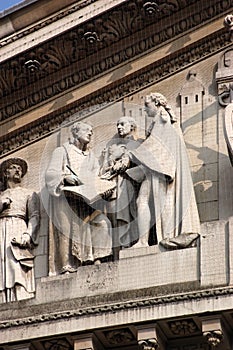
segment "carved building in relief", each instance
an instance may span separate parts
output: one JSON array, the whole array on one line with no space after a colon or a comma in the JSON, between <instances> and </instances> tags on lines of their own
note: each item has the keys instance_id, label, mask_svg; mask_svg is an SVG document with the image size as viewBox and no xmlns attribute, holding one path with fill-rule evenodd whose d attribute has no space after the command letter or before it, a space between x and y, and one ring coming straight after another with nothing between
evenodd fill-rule
<instances>
[{"instance_id":1,"label":"carved building in relief","mask_svg":"<svg viewBox=\"0 0 233 350\"><path fill-rule=\"evenodd\" d=\"M152 0L69 0L65 1L45 0L25 0L19 5L1 13L0 20L0 165L11 159L24 159L30 170L22 180L22 189L33 188L40 203L40 217L35 215L40 224L33 254L35 281L32 298L25 300L19 296L0 299L0 350L19 349L31 350L68 349L82 350L193 349L233 349L233 138L232 22L233 6L231 0ZM179 139L175 152L173 140L166 141L167 133L155 130L156 118L145 111L145 101L156 91L168 99L165 105L155 103L162 128L168 115L170 126L176 128ZM160 244L158 209L160 205L163 223L168 225L169 213L176 218L174 231L182 232L181 227L186 217L193 218L197 228L165 239L168 244ZM139 219L148 224L148 215L144 215L139 204L151 197L152 193L157 193L152 202L148 200L146 214L153 215L145 245L135 248L140 235L138 231ZM167 169L187 151L188 159L177 177L177 166L173 178L159 168ZM89 126L93 133L75 138L71 131L77 122ZM54 231L57 227L54 222L69 207L69 214L58 236ZM51 176L51 160L58 151L64 160L60 169L57 160L53 164L53 176ZM154 180L146 194L142 189L142 184L150 175ZM96 242L102 241L100 249L105 249L104 254L95 256ZM97 191L99 181L109 182L105 191ZM79 165L86 156L88 160L82 175ZM136 158L142 146L148 159ZM169 189L172 185L180 195L169 197ZM87 258L80 258L80 250L90 253ZM9 219L0 214L0 224ZM149 148L150 137L154 137L153 148ZM177 182L184 183L189 182L190 186L177 186ZM159 182L163 184L159 191L154 191ZM77 195L85 198L84 203L77 199ZM168 201L163 208L161 197ZM54 200L52 193L60 193ZM0 270L1 282L5 277ZM93 190L93 178L97 179ZM5 196L3 187L0 196ZM27 226L31 216L26 219Z\"/></svg>"}]
</instances>

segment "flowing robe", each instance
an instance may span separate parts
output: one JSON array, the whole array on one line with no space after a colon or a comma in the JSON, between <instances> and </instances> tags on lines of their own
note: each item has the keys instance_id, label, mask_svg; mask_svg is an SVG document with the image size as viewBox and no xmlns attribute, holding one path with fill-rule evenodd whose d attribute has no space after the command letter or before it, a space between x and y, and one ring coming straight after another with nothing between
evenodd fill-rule
<instances>
[{"instance_id":1,"label":"flowing robe","mask_svg":"<svg viewBox=\"0 0 233 350\"><path fill-rule=\"evenodd\" d=\"M151 212L151 225L156 224L157 241L162 245L167 248L173 249L187 247L193 244L200 232L200 224L189 163L188 156L182 134L180 129L171 124L170 115L163 107L159 107L158 111L150 126L150 135L136 150L131 152L134 160L145 167L146 178L142 183L139 196L145 196L145 200L149 200L149 204Z\"/></svg>"},{"instance_id":2,"label":"flowing robe","mask_svg":"<svg viewBox=\"0 0 233 350\"><path fill-rule=\"evenodd\" d=\"M0 210L0 254L1 258L0 269L0 291L16 289L9 296L9 301L10 301L32 297L35 290L34 267L34 256L31 249L20 247L17 243L20 243L22 234L28 232L31 237L31 243L36 245L36 237L39 225L39 199L36 193L31 190L20 187L9 189L7 189L0 194L0 202L6 198L10 198L12 202L8 208L4 209L2 204ZM19 286L23 287L23 290L20 290ZM30 225L32 229L27 229ZM17 242L14 244L11 242Z\"/></svg>"},{"instance_id":3,"label":"flowing robe","mask_svg":"<svg viewBox=\"0 0 233 350\"><path fill-rule=\"evenodd\" d=\"M83 152L77 148L74 144L67 142L62 146L55 149L46 172L46 182L50 197L51 202L50 209L50 218L52 219L54 240L54 261L56 272L61 271L65 266L69 265L73 266L77 263L92 262L97 259L106 257L112 255L112 235L110 222L106 216L94 207L91 207L82 200L77 198L68 199L62 190L64 183L64 177L72 174L67 167L67 165L73 170L84 184L88 183L91 187L94 182L94 178L98 175L99 168L97 160L91 152Z\"/></svg>"}]
</instances>

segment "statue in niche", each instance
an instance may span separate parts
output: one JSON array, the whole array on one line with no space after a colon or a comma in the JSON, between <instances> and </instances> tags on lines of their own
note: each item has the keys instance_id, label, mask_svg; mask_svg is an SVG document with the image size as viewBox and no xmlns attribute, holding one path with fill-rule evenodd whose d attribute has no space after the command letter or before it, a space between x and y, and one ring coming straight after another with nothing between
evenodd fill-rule
<instances>
[{"instance_id":1,"label":"statue in niche","mask_svg":"<svg viewBox=\"0 0 233 350\"><path fill-rule=\"evenodd\" d=\"M137 127L136 122L132 117L124 116L117 121L117 134L108 143L103 153L103 158L100 173L101 178L114 180L116 184L116 189L108 200L106 207L108 215L112 223L114 234L113 233L114 258L118 259L119 247L128 247L138 238L137 229L137 210L136 206L137 186L138 188L137 182L132 180L127 174L127 172L133 165L130 160L128 151L134 149L139 146L139 141L137 141L136 132Z\"/></svg>"},{"instance_id":2,"label":"statue in niche","mask_svg":"<svg viewBox=\"0 0 233 350\"><path fill-rule=\"evenodd\" d=\"M37 236L40 220L40 215L39 196L33 191L21 186L21 181L27 171L28 167L26 161L20 158L11 158L2 162L0 166L0 174L3 186L3 189L0 194L0 254L1 258L0 269L0 289L2 296L2 301L7 302L25 299L33 297L35 293L34 262L33 248L37 245Z\"/></svg>"},{"instance_id":3,"label":"statue in niche","mask_svg":"<svg viewBox=\"0 0 233 350\"><path fill-rule=\"evenodd\" d=\"M176 125L176 118L173 112L169 106L165 97L159 93L152 93L145 98L145 109L151 122L147 131L147 136L144 142L136 149L130 152L133 161L143 167L145 176L141 184L137 200L138 218L139 240L132 248L136 248L148 246L149 232L151 227L155 224L156 228L157 242L166 249L176 249L190 247L195 245L200 232L200 224L187 153L181 130Z\"/></svg>"},{"instance_id":4,"label":"statue in niche","mask_svg":"<svg viewBox=\"0 0 233 350\"><path fill-rule=\"evenodd\" d=\"M109 220L102 212L98 200L95 202L89 201L86 195L80 196L83 189L89 195L95 197L96 191L96 180L98 182L99 165L98 161L93 153L89 151L89 145L93 131L91 126L82 122L75 122L71 128L73 139L56 148L53 153L46 172L46 182L51 201L51 211L50 216L53 223L54 247L54 262L57 273L73 273L79 265L98 264L111 258L112 252L112 235L111 224ZM105 191L111 195L111 188Z\"/></svg>"}]
</instances>

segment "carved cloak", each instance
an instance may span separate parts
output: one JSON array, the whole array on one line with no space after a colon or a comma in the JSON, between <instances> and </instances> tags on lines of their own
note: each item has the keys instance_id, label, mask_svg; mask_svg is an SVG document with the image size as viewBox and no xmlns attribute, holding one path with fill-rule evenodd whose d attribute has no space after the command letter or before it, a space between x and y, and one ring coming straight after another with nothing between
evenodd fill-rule
<instances>
[{"instance_id":1,"label":"carved cloak","mask_svg":"<svg viewBox=\"0 0 233 350\"><path fill-rule=\"evenodd\" d=\"M131 152L133 158L138 164L142 164L145 168L146 177L145 181L149 182L150 194L151 225L156 224L157 241L169 249L180 248L190 246L196 239L200 231L200 224L193 186L188 157L182 133L180 129L171 124L170 116L164 108L160 108L150 127L150 135L136 150Z\"/></svg>"}]
</instances>

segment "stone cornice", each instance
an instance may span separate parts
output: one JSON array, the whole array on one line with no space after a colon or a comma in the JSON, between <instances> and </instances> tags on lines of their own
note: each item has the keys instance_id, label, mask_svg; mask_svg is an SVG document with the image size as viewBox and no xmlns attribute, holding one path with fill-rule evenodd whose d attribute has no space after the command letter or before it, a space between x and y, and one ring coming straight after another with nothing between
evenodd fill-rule
<instances>
[{"instance_id":1,"label":"stone cornice","mask_svg":"<svg viewBox=\"0 0 233 350\"><path fill-rule=\"evenodd\" d=\"M9 134L1 139L0 155L3 156L17 149L25 146L25 145L48 135L59 127L64 120L68 120L75 113L80 113L80 118L82 118L119 100L168 77L198 62L219 52L231 45L228 35L224 29L222 29L207 37L186 47L178 52L168 56L121 80L119 83L111 84L103 89L99 90L95 93L89 95L73 104L69 109L64 112L60 111L46 116L45 118L37 120L23 128ZM76 73L74 73L73 78L64 78L54 85L57 90L60 84L61 91L71 88L76 81ZM124 60L126 53L124 50L121 54ZM22 107L25 106L25 101L21 102ZM28 104L30 102L28 95Z\"/></svg>"},{"instance_id":2,"label":"stone cornice","mask_svg":"<svg viewBox=\"0 0 233 350\"><path fill-rule=\"evenodd\" d=\"M1 62L11 59L13 52L15 56L22 53L27 50L35 48L35 46L43 44L46 41L55 38L65 31L69 30L99 15L104 11L112 10L116 6L127 0L109 0L106 4L106 0L87 0L65 10L57 13L55 16L51 16L44 20L42 20L35 25L30 26L26 29L20 31L5 38L0 41L0 46ZM91 6L93 2L97 4L95 6Z\"/></svg>"},{"instance_id":3,"label":"stone cornice","mask_svg":"<svg viewBox=\"0 0 233 350\"><path fill-rule=\"evenodd\" d=\"M190 301L190 302L195 301L221 297L233 295L233 287L224 287L222 288L215 288L183 293L164 296L142 298L138 298L134 300L120 302L108 304L107 303L100 305L89 307L76 308L64 311L59 312L41 313L38 315L33 315L33 316L11 319L0 322L0 329L3 329L28 325L39 324L41 323L67 319L85 316L103 314L111 313L115 313L119 311L125 310L145 308L163 305L173 303L177 303L177 304Z\"/></svg>"},{"instance_id":4,"label":"stone cornice","mask_svg":"<svg viewBox=\"0 0 233 350\"><path fill-rule=\"evenodd\" d=\"M90 22L85 23L45 43L26 51L2 64L0 68L0 93L2 106L1 121L11 117L41 102L39 94L42 85L52 92L48 97L44 94L42 101L54 97L66 89L66 85L55 90L47 83L53 81L56 85L62 75L69 79L73 79L66 73L71 71L72 64L77 69L77 63L81 72L75 74L73 85L79 85L123 63L125 59L129 60L156 48L180 35L187 33L191 30L221 15L232 7L231 0L222 1L216 0L210 5L206 3L192 5L193 1L188 2L191 6L190 11L176 15L177 11L187 6L187 1L173 1L173 6L168 2L159 4L159 12L152 17L146 16L143 10L143 0L136 1L132 0L107 12L100 17L93 18ZM125 39L137 32L141 34L127 41L135 45L126 46L122 42L119 47L123 46L127 54L122 55L118 50L108 49L107 54L100 54L104 49ZM31 102L27 101L23 88L31 85L33 89L33 98L31 95ZM30 66L26 63L34 61L39 62L40 68L30 74ZM85 68L88 56L92 60L92 64ZM169 15L169 26L162 19ZM145 37L146 29L152 35ZM97 62L94 57L103 57ZM136 41L136 37L144 39ZM89 44L93 39L96 43ZM15 102L9 103L10 99ZM66 72L65 67L69 67Z\"/></svg>"}]
</instances>

